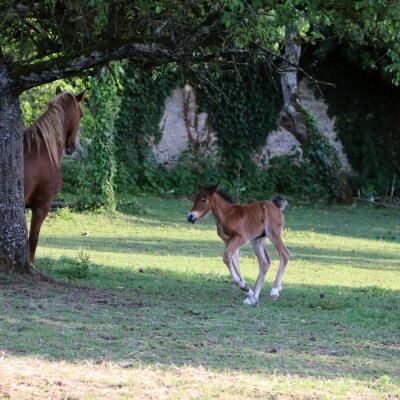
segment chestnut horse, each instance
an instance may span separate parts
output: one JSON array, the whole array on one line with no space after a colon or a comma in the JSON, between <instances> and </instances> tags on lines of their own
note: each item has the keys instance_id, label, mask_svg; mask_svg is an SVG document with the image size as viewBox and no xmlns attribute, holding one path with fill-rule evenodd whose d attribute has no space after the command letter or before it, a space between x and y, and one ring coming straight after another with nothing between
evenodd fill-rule
<instances>
[{"instance_id":1,"label":"chestnut horse","mask_svg":"<svg viewBox=\"0 0 400 400\"><path fill-rule=\"evenodd\" d=\"M282 284L282 280L290 253L282 242L281 235L284 224L283 210L288 204L287 200L279 196L270 201L260 201L244 205L233 204L229 197L224 193L218 190L218 186L209 186L207 187L200 187L195 196L193 206L187 217L189 222L194 223L198 221L211 210L216 222L218 235L225 243L226 249L223 255L223 260L229 270L233 280L243 291L247 292L247 297L244 301L244 304L256 306L265 277L270 265L270 260L264 244L265 237L269 238L276 248L280 257L280 262L270 296L274 300L278 299ZM250 240L259 264L259 273L253 291L248 285L241 275L239 267L239 248Z\"/></svg>"},{"instance_id":2,"label":"chestnut horse","mask_svg":"<svg viewBox=\"0 0 400 400\"><path fill-rule=\"evenodd\" d=\"M43 115L31 126L24 131L24 191L25 207L32 209L32 216L28 241L30 261L33 265L41 226L50 209L52 201L61 189L61 159L64 151L68 154L73 154L81 118L83 114L80 104L84 96L84 91L77 96L64 92L59 88L57 88L55 97L48 105Z\"/></svg>"}]
</instances>

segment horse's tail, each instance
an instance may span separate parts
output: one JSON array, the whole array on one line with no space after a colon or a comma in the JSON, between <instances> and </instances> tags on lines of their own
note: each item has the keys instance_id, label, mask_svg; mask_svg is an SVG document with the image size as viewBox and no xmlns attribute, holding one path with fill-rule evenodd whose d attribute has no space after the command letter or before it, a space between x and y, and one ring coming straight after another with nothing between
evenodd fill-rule
<instances>
[{"instance_id":1,"label":"horse's tail","mask_svg":"<svg viewBox=\"0 0 400 400\"><path fill-rule=\"evenodd\" d=\"M280 196L277 196L272 199L272 203L282 211L288 206L288 200Z\"/></svg>"}]
</instances>

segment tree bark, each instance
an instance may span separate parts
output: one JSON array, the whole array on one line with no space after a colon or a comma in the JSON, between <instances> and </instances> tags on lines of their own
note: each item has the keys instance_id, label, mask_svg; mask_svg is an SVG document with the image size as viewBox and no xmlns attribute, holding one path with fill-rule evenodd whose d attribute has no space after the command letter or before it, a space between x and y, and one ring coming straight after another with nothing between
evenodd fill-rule
<instances>
[{"instance_id":1,"label":"tree bark","mask_svg":"<svg viewBox=\"0 0 400 400\"><path fill-rule=\"evenodd\" d=\"M298 36L296 32L290 32L287 37L285 45L285 60L282 65L283 71L281 75L281 85L284 102L284 104L280 114L280 124L291 133L292 133L302 146L306 146L310 140L305 119L305 111L300 101L298 94L298 78L297 74L301 53L301 45Z\"/></svg>"},{"instance_id":2,"label":"tree bark","mask_svg":"<svg viewBox=\"0 0 400 400\"><path fill-rule=\"evenodd\" d=\"M27 248L27 231L25 217L23 175L23 129L18 94L14 87L8 71L8 64L0 61L0 272L19 272L26 273L31 271Z\"/></svg>"},{"instance_id":3,"label":"tree bark","mask_svg":"<svg viewBox=\"0 0 400 400\"><path fill-rule=\"evenodd\" d=\"M287 35L285 46L285 52L284 61L282 66L283 70L281 76L281 85L284 102L280 115L280 124L291 133L300 143L305 152L312 146L312 142L316 139L307 124L307 111L301 103L298 93L298 72L301 54L301 44L297 33L293 31ZM335 195L338 201L345 204L352 204L352 192L347 182L347 178L338 166L337 170L330 171L337 179L338 184ZM332 161L332 165L336 164Z\"/></svg>"},{"instance_id":4,"label":"tree bark","mask_svg":"<svg viewBox=\"0 0 400 400\"><path fill-rule=\"evenodd\" d=\"M146 41L135 38L128 38L117 41L108 39L78 51L58 56L47 61L26 64L15 63L11 69L11 73L21 92L40 85L59 79L75 76L87 69L104 65L111 61L127 59L135 60L139 63L146 63L153 66L166 64L170 62L177 62L181 64L217 60L228 59L234 57L238 57L249 54L249 50L233 48L197 55L192 53L204 44L207 37L204 33L208 29L203 29L200 35L193 38L185 43L187 47L177 46L170 46L160 43Z\"/></svg>"}]
</instances>

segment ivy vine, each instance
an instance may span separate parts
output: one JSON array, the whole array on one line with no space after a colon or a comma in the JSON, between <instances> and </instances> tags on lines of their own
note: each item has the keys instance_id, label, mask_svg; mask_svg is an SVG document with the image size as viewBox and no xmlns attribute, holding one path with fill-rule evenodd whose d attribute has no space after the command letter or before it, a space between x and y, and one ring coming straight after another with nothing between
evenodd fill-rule
<instances>
[{"instance_id":1,"label":"ivy vine","mask_svg":"<svg viewBox=\"0 0 400 400\"><path fill-rule=\"evenodd\" d=\"M253 170L252 156L265 144L268 133L277 128L278 116L282 102L280 90L276 88L275 83L266 72L264 65L256 65L248 67L244 67L231 71L215 71L208 74L208 81L212 83L212 92L209 85L201 85L199 90L201 107L208 113L211 124L217 133L221 167L226 170L231 179L235 178L240 168L244 174L249 170Z\"/></svg>"},{"instance_id":2,"label":"ivy vine","mask_svg":"<svg viewBox=\"0 0 400 400\"><path fill-rule=\"evenodd\" d=\"M115 144L115 119L119 109L120 101L118 94L118 86L117 81L121 73L120 64L116 64L108 69L103 68L98 76L90 78L88 87L89 89L89 106L92 118L87 120L85 129L86 135L90 138L88 146L88 165L84 181L87 187L86 195L80 198L81 207L88 208L98 208L115 209L114 179L116 171Z\"/></svg>"},{"instance_id":3,"label":"ivy vine","mask_svg":"<svg viewBox=\"0 0 400 400\"><path fill-rule=\"evenodd\" d=\"M159 174L159 169L152 160L151 145L160 141L162 133L160 127L160 122L164 111L165 99L173 89L180 86L182 81L174 66L167 68L156 68L151 71L146 71L131 64L126 64L124 76L122 80L123 87L121 109L116 121L116 140L118 164L118 186L122 190L128 185L139 187L157 187L156 179Z\"/></svg>"}]
</instances>

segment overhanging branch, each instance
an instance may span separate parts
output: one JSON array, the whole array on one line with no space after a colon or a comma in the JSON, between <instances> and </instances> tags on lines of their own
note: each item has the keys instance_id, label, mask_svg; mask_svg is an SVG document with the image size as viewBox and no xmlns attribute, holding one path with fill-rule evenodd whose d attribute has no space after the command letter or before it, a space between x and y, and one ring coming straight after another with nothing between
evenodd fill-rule
<instances>
[{"instance_id":1,"label":"overhanging branch","mask_svg":"<svg viewBox=\"0 0 400 400\"><path fill-rule=\"evenodd\" d=\"M222 50L210 51L206 53L199 52L200 45L207 41L204 34L197 37L199 43L195 41L188 43L176 45L168 41L154 40L154 38L145 37L129 38L117 41L106 40L82 50L57 57L50 60L29 64L13 64L11 71L12 76L21 92L26 90L55 80L74 76L89 68L104 65L111 61L126 59L135 60L156 66L172 62L188 65L201 62L221 62L237 57L249 55L249 50L233 48Z\"/></svg>"},{"instance_id":2,"label":"overhanging branch","mask_svg":"<svg viewBox=\"0 0 400 400\"><path fill-rule=\"evenodd\" d=\"M56 80L76 75L85 70L93 67L103 65L113 60L132 59L139 59L160 64L174 61L181 55L179 51L173 51L165 44L158 42L151 42L143 38L139 39L130 38L125 40L115 41L105 40L95 45L87 47L83 50L60 56L50 60L27 65L21 64L14 64L11 70L12 76L16 82L21 92L33 87Z\"/></svg>"}]
</instances>

